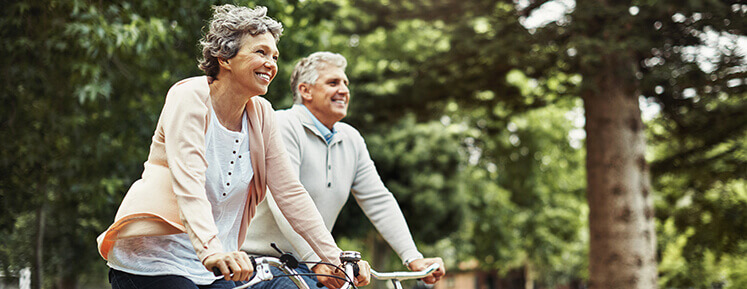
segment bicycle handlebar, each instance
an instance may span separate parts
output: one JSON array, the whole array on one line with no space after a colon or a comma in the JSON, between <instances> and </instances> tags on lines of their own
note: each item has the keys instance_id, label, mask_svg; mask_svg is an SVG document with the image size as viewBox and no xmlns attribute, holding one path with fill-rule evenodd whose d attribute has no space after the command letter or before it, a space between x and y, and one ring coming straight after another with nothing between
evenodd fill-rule
<instances>
[{"instance_id":1,"label":"bicycle handlebar","mask_svg":"<svg viewBox=\"0 0 747 289\"><path fill-rule=\"evenodd\" d=\"M244 289L263 281L271 280L274 276L270 270L270 265L282 270L291 280L295 284L302 289L310 289L300 276L291 268L287 266L286 262L283 258L269 257L253 257L252 262L255 272L253 277L248 282L233 289ZM371 276L379 280L394 280L396 288L402 288L398 285L400 280L406 280L423 278L429 275L438 269L440 265L435 263L420 271L380 272L371 269ZM357 263L360 259L360 253L353 252L357 254L352 256L346 255L341 256L347 281L340 289L357 288L353 284L357 269ZM213 269L215 276L220 276L221 272L215 268ZM345 252L342 254L350 254L351 252Z\"/></svg>"},{"instance_id":2,"label":"bicycle handlebar","mask_svg":"<svg viewBox=\"0 0 747 289\"><path fill-rule=\"evenodd\" d=\"M391 272L378 272L372 269L371 270L371 275L375 278L379 280L390 280L394 279L399 280L403 280L418 279L426 277L438 269L441 266L437 263L429 265L426 269L419 271L413 271Z\"/></svg>"},{"instance_id":3,"label":"bicycle handlebar","mask_svg":"<svg viewBox=\"0 0 747 289\"><path fill-rule=\"evenodd\" d=\"M396 285L395 286L399 285L398 281L424 278L432 273L437 270L441 266L437 263L429 265L426 269L419 271L411 271L389 272L378 272L372 269L371 270L371 276L379 280L394 280ZM353 268L355 263L351 262L345 262L345 271L348 276L353 276ZM353 286L349 282L339 289L348 289Z\"/></svg>"},{"instance_id":4,"label":"bicycle handlebar","mask_svg":"<svg viewBox=\"0 0 747 289\"><path fill-rule=\"evenodd\" d=\"M293 269L288 267L280 258L272 257L256 257L252 259L255 273L253 277L246 283L240 286L235 287L232 289L243 289L248 288L260 282L270 280L274 277L270 270L270 266L273 266L282 270L291 280L295 284L302 289L310 289L306 283L297 274ZM215 276L221 276L221 271L216 272L217 267L213 269Z\"/></svg>"}]
</instances>

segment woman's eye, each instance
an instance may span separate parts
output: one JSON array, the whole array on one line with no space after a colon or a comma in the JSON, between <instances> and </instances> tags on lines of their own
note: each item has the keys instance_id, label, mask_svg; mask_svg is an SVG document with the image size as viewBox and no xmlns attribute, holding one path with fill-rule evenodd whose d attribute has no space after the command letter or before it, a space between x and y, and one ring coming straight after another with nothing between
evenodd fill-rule
<instances>
[{"instance_id":1,"label":"woman's eye","mask_svg":"<svg viewBox=\"0 0 747 289\"><path fill-rule=\"evenodd\" d=\"M273 56L273 59L276 63L278 61L279 57L277 56Z\"/></svg>"},{"instance_id":2,"label":"woman's eye","mask_svg":"<svg viewBox=\"0 0 747 289\"><path fill-rule=\"evenodd\" d=\"M260 49L261 50L257 50L256 53L258 53L262 55L265 55L265 51Z\"/></svg>"}]
</instances>

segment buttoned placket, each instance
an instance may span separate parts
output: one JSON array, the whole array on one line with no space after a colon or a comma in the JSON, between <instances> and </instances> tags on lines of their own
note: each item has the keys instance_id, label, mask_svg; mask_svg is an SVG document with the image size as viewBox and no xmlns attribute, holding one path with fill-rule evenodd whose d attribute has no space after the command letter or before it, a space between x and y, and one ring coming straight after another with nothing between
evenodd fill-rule
<instances>
[{"instance_id":1,"label":"buttoned placket","mask_svg":"<svg viewBox=\"0 0 747 289\"><path fill-rule=\"evenodd\" d=\"M331 181L331 148L334 143L327 145L326 160L327 168L326 173L327 187L331 189L332 184Z\"/></svg>"},{"instance_id":2,"label":"buttoned placket","mask_svg":"<svg viewBox=\"0 0 747 289\"><path fill-rule=\"evenodd\" d=\"M229 163L229 167L226 178L226 183L224 184L225 188L222 194L223 197L226 197L230 189L235 170L237 164L241 158L241 155L239 154L239 150L241 142L240 138L236 137L232 146L232 158Z\"/></svg>"},{"instance_id":3,"label":"buttoned placket","mask_svg":"<svg viewBox=\"0 0 747 289\"><path fill-rule=\"evenodd\" d=\"M338 144L339 140L336 139L340 136L337 135L333 136L329 143L327 143L326 160L326 174L327 188L331 190L332 184L332 158L331 149L333 146Z\"/></svg>"}]
</instances>

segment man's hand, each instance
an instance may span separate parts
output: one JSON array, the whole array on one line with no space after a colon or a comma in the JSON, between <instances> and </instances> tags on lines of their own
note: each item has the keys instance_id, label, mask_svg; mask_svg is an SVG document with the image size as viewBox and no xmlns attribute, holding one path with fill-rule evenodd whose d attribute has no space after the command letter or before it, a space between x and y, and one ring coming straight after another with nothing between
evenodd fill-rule
<instances>
[{"instance_id":1,"label":"man's hand","mask_svg":"<svg viewBox=\"0 0 747 289\"><path fill-rule=\"evenodd\" d=\"M355 280L356 286L365 286L369 284L371 280L371 269L370 264L366 261L360 260L362 261L357 262L357 263L359 267L359 274L356 278Z\"/></svg>"},{"instance_id":2,"label":"man's hand","mask_svg":"<svg viewBox=\"0 0 747 289\"><path fill-rule=\"evenodd\" d=\"M408 267L412 271L420 271L425 269L432 264L437 263L440 265L438 269L422 280L427 284L433 284L440 280L446 273L446 269L444 264L441 258L438 257L434 258L429 258L417 259L410 262Z\"/></svg>"},{"instance_id":3,"label":"man's hand","mask_svg":"<svg viewBox=\"0 0 747 289\"><path fill-rule=\"evenodd\" d=\"M252 276L254 269L248 256L244 251L235 251L234 252L224 253L218 253L208 256L204 261L204 265L208 270L212 272L212 268L217 267L224 276L224 280L241 281L247 281Z\"/></svg>"},{"instance_id":4,"label":"man's hand","mask_svg":"<svg viewBox=\"0 0 747 289\"><path fill-rule=\"evenodd\" d=\"M359 270L359 274L354 280L356 286L364 286L369 284L371 276L370 274L371 270L369 263L365 261L358 261ZM318 264L311 268L314 273L318 274L335 275L345 279L344 273L336 268L328 265L322 264ZM341 279L331 277L321 276L317 276L318 281L328 288L338 288L342 287L346 283Z\"/></svg>"},{"instance_id":5,"label":"man's hand","mask_svg":"<svg viewBox=\"0 0 747 289\"><path fill-rule=\"evenodd\" d=\"M318 281L326 287L329 288L339 288L344 285L344 281L333 277L323 276L317 276ZM310 269L316 274L335 275L341 275L335 273L340 270L334 267L329 265L323 264L317 264ZM316 284L311 284L309 285L313 286Z\"/></svg>"}]
</instances>

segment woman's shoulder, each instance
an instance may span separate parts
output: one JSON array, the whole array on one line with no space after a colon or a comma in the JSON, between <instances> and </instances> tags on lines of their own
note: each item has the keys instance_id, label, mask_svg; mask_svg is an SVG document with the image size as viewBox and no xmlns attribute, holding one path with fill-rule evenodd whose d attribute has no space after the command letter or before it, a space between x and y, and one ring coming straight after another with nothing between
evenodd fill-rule
<instances>
[{"instance_id":1,"label":"woman's shoulder","mask_svg":"<svg viewBox=\"0 0 747 289\"><path fill-rule=\"evenodd\" d=\"M209 96L210 92L208 81L206 76L197 76L184 79L176 83L170 88L168 93L167 98L174 95L185 96L189 96L196 97L203 102L206 102Z\"/></svg>"},{"instance_id":2,"label":"woman's shoulder","mask_svg":"<svg viewBox=\"0 0 747 289\"><path fill-rule=\"evenodd\" d=\"M247 108L253 109L256 114L263 118L270 116L274 113L274 109L269 101L263 97L259 96L256 96L251 98L250 102L252 106Z\"/></svg>"},{"instance_id":3,"label":"woman's shoulder","mask_svg":"<svg viewBox=\"0 0 747 289\"><path fill-rule=\"evenodd\" d=\"M262 109L268 109L268 108L272 110L273 109L271 103L265 98L261 96L256 96L251 99L253 103L258 106Z\"/></svg>"}]
</instances>

